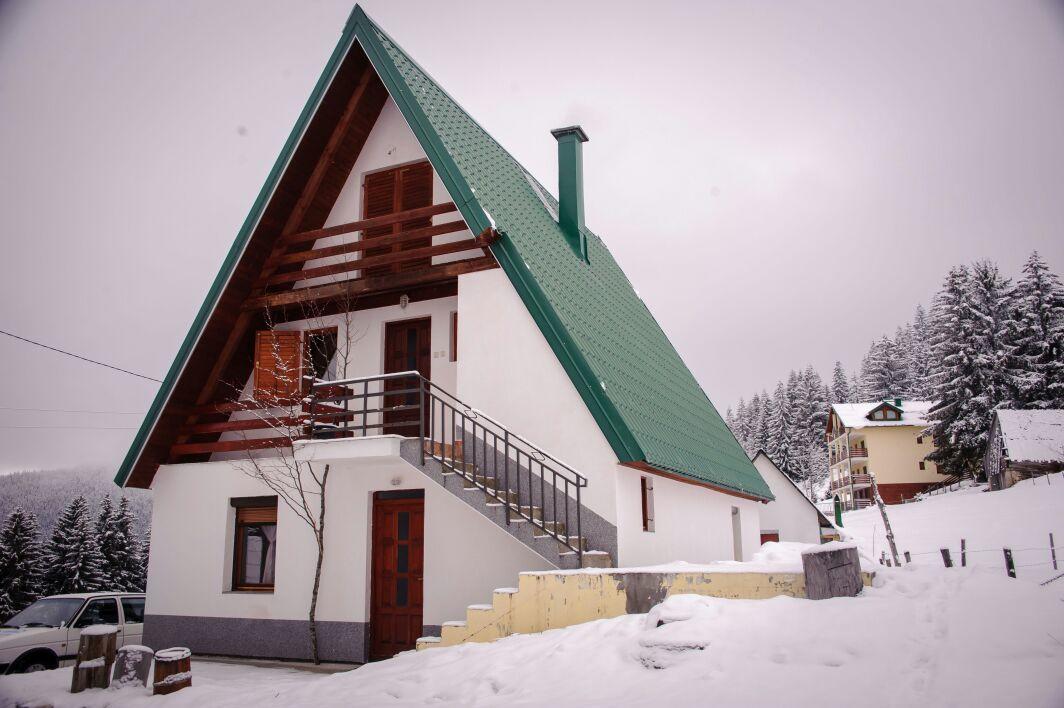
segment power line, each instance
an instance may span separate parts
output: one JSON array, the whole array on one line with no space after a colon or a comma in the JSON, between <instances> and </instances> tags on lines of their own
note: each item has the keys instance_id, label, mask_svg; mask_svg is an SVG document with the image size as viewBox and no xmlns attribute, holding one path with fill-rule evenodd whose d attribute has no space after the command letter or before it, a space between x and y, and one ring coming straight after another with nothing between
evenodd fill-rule
<instances>
[{"instance_id":1,"label":"power line","mask_svg":"<svg viewBox=\"0 0 1064 708\"><path fill-rule=\"evenodd\" d=\"M104 411L92 410L68 409L31 408L0 406L0 410L7 411L34 412L62 413L79 414L127 415L144 415L143 412Z\"/></svg>"},{"instance_id":2,"label":"power line","mask_svg":"<svg viewBox=\"0 0 1064 708\"><path fill-rule=\"evenodd\" d=\"M6 335L15 339L84 361L154 382L161 383L161 380L112 365L82 356L23 337L14 334L0 329L0 334Z\"/></svg>"},{"instance_id":3,"label":"power line","mask_svg":"<svg viewBox=\"0 0 1064 708\"><path fill-rule=\"evenodd\" d=\"M0 429L38 429L55 430L59 429L72 430L137 430L137 427L121 427L99 426L51 426L47 425L33 426L22 426L16 425L14 426L0 426Z\"/></svg>"}]
</instances>

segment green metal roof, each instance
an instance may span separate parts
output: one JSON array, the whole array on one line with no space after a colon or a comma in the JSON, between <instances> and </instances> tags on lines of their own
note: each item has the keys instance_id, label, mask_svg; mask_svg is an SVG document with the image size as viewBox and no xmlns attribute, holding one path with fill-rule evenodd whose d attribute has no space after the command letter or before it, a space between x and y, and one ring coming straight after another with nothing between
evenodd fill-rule
<instances>
[{"instance_id":1,"label":"green metal roof","mask_svg":"<svg viewBox=\"0 0 1064 708\"><path fill-rule=\"evenodd\" d=\"M301 135L312 109L320 100L319 92L354 39L360 43L474 233L493 225L503 236L490 247L621 462L641 462L687 478L762 499L773 499L771 492L600 238L586 229L589 264L574 255L557 222L557 200L356 5L331 61L289 142ZM122 484L137 453L132 448L116 480ZM270 194L276 178L272 172L259 201ZM245 242L250 229L247 223L241 234ZM172 382L169 374L159 398ZM283 152L278 167L288 162Z\"/></svg>"}]
</instances>

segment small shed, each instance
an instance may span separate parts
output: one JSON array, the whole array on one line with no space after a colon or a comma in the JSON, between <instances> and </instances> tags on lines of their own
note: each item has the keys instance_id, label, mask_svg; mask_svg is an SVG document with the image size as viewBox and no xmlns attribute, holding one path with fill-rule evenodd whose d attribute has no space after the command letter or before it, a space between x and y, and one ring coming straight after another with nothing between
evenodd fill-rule
<instances>
[{"instance_id":1,"label":"small shed","mask_svg":"<svg viewBox=\"0 0 1064 708\"><path fill-rule=\"evenodd\" d=\"M1020 480L1061 471L1064 467L1064 410L1057 409L1039 410L998 410L994 413L983 463L984 472L992 490L1008 488Z\"/></svg>"},{"instance_id":2,"label":"small shed","mask_svg":"<svg viewBox=\"0 0 1064 708\"><path fill-rule=\"evenodd\" d=\"M760 512L761 542L774 541L817 543L838 538L837 531L829 520L784 472L780 470L764 451L759 450L752 460L776 499L763 506Z\"/></svg>"}]
</instances>

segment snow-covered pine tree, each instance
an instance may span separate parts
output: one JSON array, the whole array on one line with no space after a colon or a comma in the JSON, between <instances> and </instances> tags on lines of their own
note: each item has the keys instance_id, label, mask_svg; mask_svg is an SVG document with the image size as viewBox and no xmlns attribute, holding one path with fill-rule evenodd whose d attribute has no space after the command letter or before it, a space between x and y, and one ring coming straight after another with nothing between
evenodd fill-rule
<instances>
[{"instance_id":1,"label":"snow-covered pine tree","mask_svg":"<svg viewBox=\"0 0 1064 708\"><path fill-rule=\"evenodd\" d=\"M861 380L857 373L855 372L851 374L849 387L850 395L850 403L868 400L864 393L864 391Z\"/></svg>"},{"instance_id":2,"label":"snow-covered pine tree","mask_svg":"<svg viewBox=\"0 0 1064 708\"><path fill-rule=\"evenodd\" d=\"M772 415L772 402L766 390L762 390L758 397L759 403L754 420L753 439L754 445L751 447L768 452L770 444L770 438L769 425Z\"/></svg>"},{"instance_id":3,"label":"snow-covered pine tree","mask_svg":"<svg viewBox=\"0 0 1064 708\"><path fill-rule=\"evenodd\" d=\"M893 341L895 361L898 373L898 379L895 385L896 390L892 396L907 399L912 398L912 382L910 376L910 368L909 364L912 358L913 340L913 328L911 323L906 323L906 325L897 327Z\"/></svg>"},{"instance_id":4,"label":"snow-covered pine tree","mask_svg":"<svg viewBox=\"0 0 1064 708\"><path fill-rule=\"evenodd\" d=\"M861 375L863 392L867 400L883 400L903 397L907 394L906 363L898 343L887 336L883 337L874 343L863 361ZM899 335L903 337L903 332L899 327Z\"/></svg>"},{"instance_id":5,"label":"snow-covered pine tree","mask_svg":"<svg viewBox=\"0 0 1064 708\"><path fill-rule=\"evenodd\" d=\"M850 383L847 377L841 361L836 361L834 366L829 403L851 403L851 396Z\"/></svg>"},{"instance_id":6,"label":"snow-covered pine tree","mask_svg":"<svg viewBox=\"0 0 1064 708\"><path fill-rule=\"evenodd\" d=\"M782 471L789 474L793 466L791 432L793 411L790 407L789 395L784 382L778 381L769 405L768 434L768 446L767 453Z\"/></svg>"},{"instance_id":7,"label":"snow-covered pine tree","mask_svg":"<svg viewBox=\"0 0 1064 708\"><path fill-rule=\"evenodd\" d=\"M101 559L100 568L103 580L103 587L109 590L123 591L117 576L116 563L116 556L122 543L117 537L113 522L114 506L110 496L105 496L101 502L95 526L96 536L96 543Z\"/></svg>"},{"instance_id":8,"label":"snow-covered pine tree","mask_svg":"<svg viewBox=\"0 0 1064 708\"><path fill-rule=\"evenodd\" d=\"M112 525L116 542L109 560L109 567L113 587L125 591L138 591L143 589L140 582L140 543L136 536L134 529L135 521L128 498L123 495L112 517Z\"/></svg>"},{"instance_id":9,"label":"snow-covered pine tree","mask_svg":"<svg viewBox=\"0 0 1064 708\"><path fill-rule=\"evenodd\" d=\"M150 553L151 537L150 527L146 532L140 546L137 566L138 572L137 581L135 586L138 591L146 591L147 586L148 566Z\"/></svg>"},{"instance_id":10,"label":"snow-covered pine tree","mask_svg":"<svg viewBox=\"0 0 1064 708\"><path fill-rule=\"evenodd\" d=\"M971 273L971 296L970 305L973 315L974 347L974 364L981 380L981 386L973 400L980 409L985 422L976 437L981 450L984 446L991 422L992 411L1010 400L1011 386L1017 374L1011 351L1010 338L1016 331L1016 326L1010 306L1012 287L1009 279L1002 276L996 264L989 261L981 261L974 264Z\"/></svg>"},{"instance_id":11,"label":"snow-covered pine tree","mask_svg":"<svg viewBox=\"0 0 1064 708\"><path fill-rule=\"evenodd\" d=\"M1058 276L1051 272L1036 250L1030 255L1023 268L1023 275L1014 289L1013 299L1015 324L1011 339L1011 353L1018 370L1013 378L1012 407L1041 409L1050 408L1064 408L1064 289Z\"/></svg>"},{"instance_id":12,"label":"snow-covered pine tree","mask_svg":"<svg viewBox=\"0 0 1064 708\"><path fill-rule=\"evenodd\" d=\"M0 620L5 620L35 601L41 595L41 552L39 544L39 529L36 516L26 512L19 506L12 511L0 532Z\"/></svg>"},{"instance_id":13,"label":"snow-covered pine tree","mask_svg":"<svg viewBox=\"0 0 1064 708\"><path fill-rule=\"evenodd\" d=\"M931 324L927 314L922 305L917 305L911 327L907 360L907 365L909 389L909 398L916 400L932 400L934 393L934 367L931 349Z\"/></svg>"},{"instance_id":14,"label":"snow-covered pine tree","mask_svg":"<svg viewBox=\"0 0 1064 708\"><path fill-rule=\"evenodd\" d=\"M934 302L932 313L932 352L939 368L934 397L936 403L930 412L931 428L936 448L928 457L949 474L971 475L979 465L981 454L978 438L985 425L986 408L975 401L982 391L982 375L975 363L977 348L970 270L964 266L956 266L950 270Z\"/></svg>"},{"instance_id":15,"label":"snow-covered pine tree","mask_svg":"<svg viewBox=\"0 0 1064 708\"><path fill-rule=\"evenodd\" d=\"M49 594L95 591L103 588L106 582L102 568L102 560L96 542L93 526L89 516L88 504L84 496L78 496L64 510L57 522L51 538L45 550L46 568L44 578L45 592Z\"/></svg>"}]
</instances>

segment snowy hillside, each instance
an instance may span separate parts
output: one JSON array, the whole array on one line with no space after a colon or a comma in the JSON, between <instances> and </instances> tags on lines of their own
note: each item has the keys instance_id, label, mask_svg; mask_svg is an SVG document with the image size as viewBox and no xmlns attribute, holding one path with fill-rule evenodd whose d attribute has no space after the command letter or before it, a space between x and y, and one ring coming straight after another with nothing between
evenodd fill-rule
<instances>
[{"instance_id":1,"label":"snowy hillside","mask_svg":"<svg viewBox=\"0 0 1064 708\"><path fill-rule=\"evenodd\" d=\"M148 490L132 489L122 490L113 483L114 471L105 469L71 469L69 470L29 471L0 475L0 523L17 506L22 506L26 511L37 515L43 537L47 537L64 508L78 495L84 495L88 501L94 517L99 504L106 495L115 500L123 495L129 498L136 521L136 532L141 536L147 531L151 516L151 494Z\"/></svg>"},{"instance_id":2,"label":"snowy hillside","mask_svg":"<svg viewBox=\"0 0 1064 708\"><path fill-rule=\"evenodd\" d=\"M905 550L911 551L913 564L943 567L940 548L949 548L955 564L960 566L960 541L966 539L968 564L1004 571L1003 546L1013 549L1018 579L1040 582L1053 575L1048 548L1050 531L1054 534L1060 571L1064 573L1064 473L1025 481L1011 488L996 492L983 492L984 487L973 487L930 497L915 503L887 506L888 514L900 555ZM856 540L865 554L877 559L885 548L889 553L882 519L877 508L870 507L843 515L844 530ZM1056 583L1064 586L1064 578Z\"/></svg>"}]
</instances>

